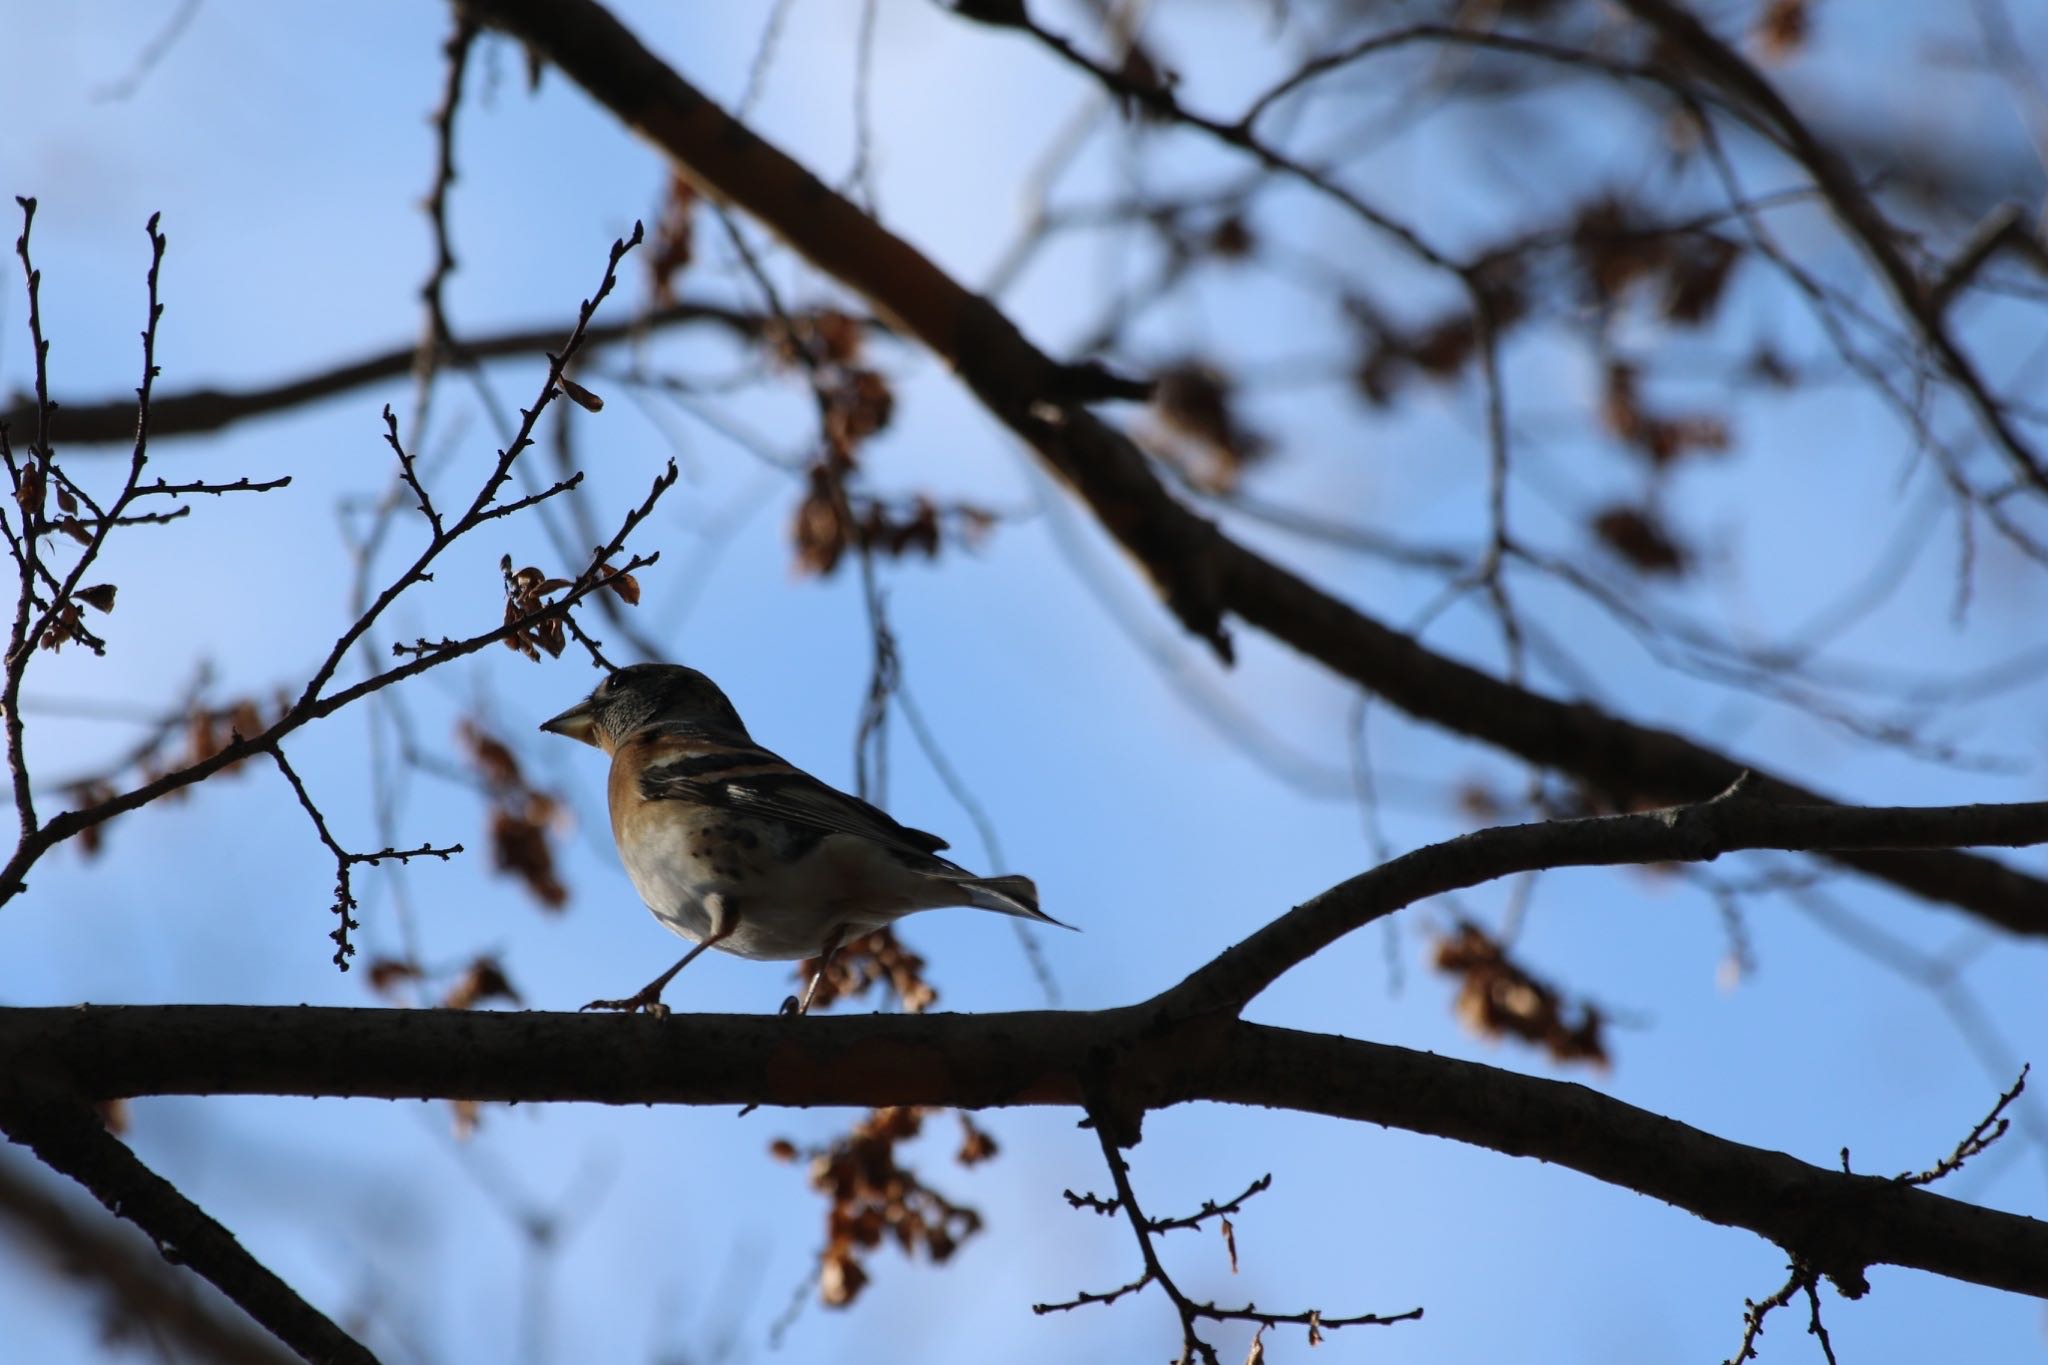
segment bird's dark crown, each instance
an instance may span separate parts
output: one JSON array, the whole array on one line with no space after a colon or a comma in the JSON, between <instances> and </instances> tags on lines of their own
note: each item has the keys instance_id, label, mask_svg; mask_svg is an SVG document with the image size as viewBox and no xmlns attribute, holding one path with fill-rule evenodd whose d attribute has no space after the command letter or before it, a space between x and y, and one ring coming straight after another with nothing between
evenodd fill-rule
<instances>
[{"instance_id":1,"label":"bird's dark crown","mask_svg":"<svg viewBox=\"0 0 2048 1365\"><path fill-rule=\"evenodd\" d=\"M747 739L747 729L723 691L707 675L688 667L666 664L636 664L617 670L597 686L582 703L544 726L610 750L650 723L678 724L724 738Z\"/></svg>"}]
</instances>

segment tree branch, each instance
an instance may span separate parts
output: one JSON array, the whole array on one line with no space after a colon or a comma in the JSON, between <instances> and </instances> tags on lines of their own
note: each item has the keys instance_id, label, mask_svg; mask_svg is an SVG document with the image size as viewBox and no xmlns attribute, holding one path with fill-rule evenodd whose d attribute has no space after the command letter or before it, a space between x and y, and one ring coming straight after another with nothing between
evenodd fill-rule
<instances>
[{"instance_id":1,"label":"tree branch","mask_svg":"<svg viewBox=\"0 0 2048 1365\"><path fill-rule=\"evenodd\" d=\"M1719 1138L1580 1086L1400 1048L1257 1025L1218 1015L1166 1020L1155 1003L1095 1012L837 1017L674 1015L664 1020L544 1013L203 1006L0 1009L0 1076L35 1066L89 1099L160 1094L263 1094L337 1097L631 1104L984 1107L1026 1105L1086 1106L1088 1093L1112 1093L1138 1111L1200 1101L1285 1108L1433 1134L1563 1166L1772 1240L1857 1293L1868 1265L1894 1264L2048 1299L2048 1223L1963 1203L1882 1177L1851 1175Z\"/></svg>"},{"instance_id":2,"label":"tree branch","mask_svg":"<svg viewBox=\"0 0 2048 1365\"><path fill-rule=\"evenodd\" d=\"M2048 802L1925 808L1858 808L1780 805L1751 796L1746 782L1739 782L1710 802L1647 812L1489 828L1413 851L1352 878L1286 913L1200 968L1160 999L1176 1010L1194 1013L1223 1009L1235 1014L1287 970L1344 936L1409 904L1513 874L1547 868L1712 860L1727 852L1758 849L1831 853L1845 861L1879 851L1988 845L2015 847L2048 842Z\"/></svg>"},{"instance_id":3,"label":"tree branch","mask_svg":"<svg viewBox=\"0 0 2048 1365\"><path fill-rule=\"evenodd\" d=\"M252 1329L244 1319L197 1297L194 1282L147 1249L145 1244L86 1205L57 1198L47 1179L34 1178L33 1167L23 1162L0 1163L0 1218L21 1230L23 1244L40 1248L54 1271L89 1288L97 1281L107 1304L100 1315L110 1338L133 1340L145 1331L160 1333L188 1348L199 1358L221 1365L278 1365L289 1358L273 1338Z\"/></svg>"},{"instance_id":4,"label":"tree branch","mask_svg":"<svg viewBox=\"0 0 2048 1365\"><path fill-rule=\"evenodd\" d=\"M152 399L151 434L156 441L217 431L242 420L290 410L410 373L419 353L416 342L266 386L242 389L201 389ZM746 340L758 339L765 324L758 315L704 302L678 302L623 322L589 326L585 334L585 346L600 347L679 324L707 322ZM131 442L135 433L135 403L132 399L52 403L53 415L63 441L74 447ZM519 357L539 358L561 344L568 326L556 325L490 334L462 343L466 362ZM32 431L38 411L32 399L0 413L0 423Z\"/></svg>"},{"instance_id":5,"label":"tree branch","mask_svg":"<svg viewBox=\"0 0 2048 1365\"><path fill-rule=\"evenodd\" d=\"M0 1104L0 1127L11 1139L32 1149L46 1164L81 1183L112 1212L131 1221L149 1235L167 1260L188 1265L209 1280L270 1332L308 1361L375 1364L375 1357L248 1253L232 1234L134 1156L128 1147L106 1131L95 1114L82 1103L45 1094L25 1094L16 1086L27 1066L10 1065L8 1092Z\"/></svg>"},{"instance_id":6,"label":"tree branch","mask_svg":"<svg viewBox=\"0 0 2048 1365\"><path fill-rule=\"evenodd\" d=\"M2048 492L2048 470L1952 335L1942 302L1901 251L1900 236L1863 189L1849 165L1811 131L1754 65L1710 30L1693 12L1673 0L1621 0L1622 7L1656 32L1717 85L1754 112L1755 120L1776 134L1786 152L1810 175L1832 212L1865 253L1905 317L1965 399L2017 475L2039 492Z\"/></svg>"},{"instance_id":7,"label":"tree branch","mask_svg":"<svg viewBox=\"0 0 2048 1365\"><path fill-rule=\"evenodd\" d=\"M1699 799L1734 782L1745 765L1676 735L1542 696L1431 651L1230 539L1168 494L1131 440L1077 404L1077 367L1058 363L1027 340L1010 319L718 107L659 59L593 0L474 0L473 9L485 22L514 32L655 145L700 189L753 215L807 259L871 301L884 318L949 362L990 413L1032 447L1143 567L1182 624L1229 658L1224 612L1234 613L1413 715L1576 777L1631 804ZM2010 932L2048 937L2048 882L1984 858L1952 852L1843 854L1840 861L1927 899L1958 906ZM1787 780L1759 775L1758 793L1780 801L1820 805L1826 799Z\"/></svg>"}]
</instances>

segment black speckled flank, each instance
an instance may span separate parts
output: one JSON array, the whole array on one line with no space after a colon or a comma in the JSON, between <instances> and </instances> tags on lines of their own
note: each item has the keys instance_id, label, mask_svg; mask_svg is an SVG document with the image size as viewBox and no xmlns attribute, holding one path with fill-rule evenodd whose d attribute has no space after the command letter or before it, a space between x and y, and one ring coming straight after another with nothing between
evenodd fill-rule
<instances>
[{"instance_id":1,"label":"black speckled flank","mask_svg":"<svg viewBox=\"0 0 2048 1365\"><path fill-rule=\"evenodd\" d=\"M715 879L739 885L764 869L764 863L798 863L826 837L826 831L777 821L731 820L704 823L692 834L689 851Z\"/></svg>"}]
</instances>

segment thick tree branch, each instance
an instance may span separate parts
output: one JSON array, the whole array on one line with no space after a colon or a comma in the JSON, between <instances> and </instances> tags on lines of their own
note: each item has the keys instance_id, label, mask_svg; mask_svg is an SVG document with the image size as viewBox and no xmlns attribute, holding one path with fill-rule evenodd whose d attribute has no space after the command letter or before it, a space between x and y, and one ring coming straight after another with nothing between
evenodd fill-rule
<instances>
[{"instance_id":1,"label":"thick tree branch","mask_svg":"<svg viewBox=\"0 0 2048 1365\"><path fill-rule=\"evenodd\" d=\"M135 1157L84 1104L52 1094L31 1094L11 1083L0 1103L0 1128L14 1141L32 1149L46 1164L81 1183L114 1214L133 1222L150 1236L166 1259L188 1265L208 1279L266 1329L308 1361L376 1363L372 1355L248 1253L228 1231ZM12 1059L4 1074L17 1082L30 1068L19 1057Z\"/></svg>"},{"instance_id":2,"label":"thick tree branch","mask_svg":"<svg viewBox=\"0 0 2048 1365\"><path fill-rule=\"evenodd\" d=\"M542 1013L199 1006L0 1009L0 1076L33 1065L89 1098L159 1094L265 1094L396 1099L865 1107L910 1104L974 1108L1020 1105L1088 1106L1088 1095L1112 1094L1135 1112L1199 1100L1293 1109L1442 1136L1563 1166L1774 1240L1856 1293L1868 1265L1893 1264L2048 1298L2048 1223L1966 1204L1882 1177L1849 1175L1728 1141L1582 1087L1404 1049L1257 1025L1219 1015L1172 1019L1150 1004L1098 1012L836 1017L674 1015L664 1020Z\"/></svg>"},{"instance_id":3,"label":"thick tree branch","mask_svg":"<svg viewBox=\"0 0 2048 1365\"><path fill-rule=\"evenodd\" d=\"M1696 800L1728 786L1745 765L1679 736L1542 696L1435 653L1226 537L1167 493L1133 442L1078 404L1088 395L1083 368L1059 363L1030 343L1008 318L690 86L592 0L471 0L483 21L513 31L659 148L701 190L750 213L818 267L866 297L886 319L948 361L990 412L1032 447L1144 568L1182 623L1228 657L1223 615L1231 611L1411 714L1577 778L1630 804ZM1954 852L1842 854L1841 861L1928 899L1955 905L2011 932L2048 936L2048 883L1988 859ZM1777 801L1818 805L1826 799L1789 781L1760 775L1756 793Z\"/></svg>"}]
</instances>

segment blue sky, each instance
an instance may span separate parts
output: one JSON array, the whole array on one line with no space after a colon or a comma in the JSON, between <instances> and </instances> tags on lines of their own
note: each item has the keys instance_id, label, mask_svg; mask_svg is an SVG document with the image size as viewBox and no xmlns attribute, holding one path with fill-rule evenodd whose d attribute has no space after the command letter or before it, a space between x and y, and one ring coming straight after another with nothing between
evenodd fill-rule
<instances>
[{"instance_id":1,"label":"blue sky","mask_svg":"<svg viewBox=\"0 0 2048 1365\"><path fill-rule=\"evenodd\" d=\"M1373 858L1356 802L1281 783L1188 706L1169 676L1256 717L1319 774L1346 773L1352 690L1246 628L1231 672L1180 636L1128 564L928 357L883 347L900 417L866 454L874 488L979 501L1010 513L980 548L883 570L914 698L1050 911L1085 931L1038 935L1065 1004L1093 1008L1140 999ZM17 113L0 148L0 189L40 197L35 240L55 391L87 399L134 387L149 213L166 232L163 390L272 380L416 337L442 10L425 5L207 7L132 96L106 100L168 7L0 2ZM437 1105L168 1098L135 1105L131 1143L285 1277L392 1360L707 1360L729 1328L735 1359L777 1358L766 1331L807 1277L824 1210L768 1140L824 1141L848 1114L573 1108L491 1110L466 1144ZM1140 1196L1164 1214L1276 1177L1238 1222L1239 1275L1212 1239L1166 1247L1190 1293L1332 1312L1429 1310L1424 1323L1332 1338L1337 1360L1718 1361L1735 1348L1743 1303L1782 1281L1776 1248L1569 1172L1401 1133L1213 1106L1152 1115L1133 1159ZM1721 1135L1830 1165L1845 1144L1862 1170L1916 1169L1948 1151L2003 1087L1929 991L1886 972L1781 898L1756 898L1745 915L1759 970L1731 989L1716 908L1687 883L1626 871L1546 874L1517 945L1530 965L1619 1013L1613 1070L1565 1076ZM37 772L88 770L135 731L59 714L59 703L166 704L204 658L224 696L299 682L341 629L351 570L336 507L383 492L391 473L377 412L411 400L402 381L159 450L172 476L294 476L288 492L201 504L185 522L114 541L109 655L39 658L27 684ZM1957 529L1892 418L1841 385L1743 401L1737 450L1663 490L1709 567L1685 585L1631 587L1643 602L1756 642L1782 638L1855 583L1877 545L1922 521L1932 548L1838 656L1863 667L1958 675L2040 643L2038 578L1984 539L1967 616L1953 621ZM363 977L328 965L332 867L275 773L252 771L115 823L101 859L59 851L0 918L0 1000L374 1004ZM855 580L797 577L785 533L798 485L698 422L597 375L608 406L578 432L592 516L608 527L672 455L686 472L645 535L661 553L638 622L726 687L759 739L845 786L869 648ZM951 1122L934 1123L924 1173L990 1224L943 1269L881 1256L856 1307L800 1313L778 1350L788 1360L1134 1358L1171 1353L1174 1319L1159 1299L1036 1319L1028 1305L1134 1276L1127 1230L1068 1209L1059 1191L1107 1184L1093 1140L1060 1111L988 1115L1001 1158L969 1172L951 1165ZM538 666L496 649L406 689L421 742L453 759L458 716L488 717L578 817L562 844L573 904L551 917L477 855L403 874L428 962L495 952L534 1009L630 992L678 950L638 903L608 847L599 756L530 733L593 681L572 657ZM567 319L598 278L607 244L658 207L665 171L554 71L531 96L515 48L486 48L461 120L450 314L462 332ZM874 186L881 219L970 284L985 280L1018 227L1018 181L1088 89L1023 46L914 0L881 0L873 82ZM1604 615L1533 580L1519 597L1611 704L1852 798L1916 803L2039 796L2043 686L1937 710L1927 731L2007 766L1968 772L1872 747L1795 711L1664 671ZM1251 487L1263 497L1418 538L1469 546L1483 524L1484 454L1470 388L1423 388L1391 412L1365 408L1336 383L1253 385L1248 410L1281 447ZM1483 139L1472 115L1442 114L1364 158L1353 181L1443 242L1471 245L1545 201L1554 181L1656 180L1618 100L1553 103L1521 148ZM1461 1032L1427 950L1451 911L1424 905L1299 967L1251 1015L1550 1074L1542 1059ZM1510 348L1510 400L1526 474L1511 505L1518 532L1592 564L1584 511L1640 487L1640 470L1597 431L1598 365L1555 329ZM1134 364L1210 352L1267 375L1342 356L1330 300L1250 274L1216 274L1133 327ZM1843 1360L2017 1359L2043 1346L2040 1304L1884 1269L1866 1302L1828 1305ZM850 168L855 5L796 0L749 120L830 182ZM1376 706L1369 725L1387 841L1403 849L1459 831L1459 783L1523 784L1517 766ZM1029 1008L1045 1001L1007 921L947 911L907 927L951 1010ZM1148 261L1144 248L1098 236L1063 240L1002 297L1031 335L1058 350ZM1196 104L1230 111L1286 60L1259 6L1213 5L1161 32ZM729 108L746 88L760 7L615 5L640 36ZM1298 192L1273 190L1254 211L1272 241L1368 275L1417 320L1447 300L1382 242ZM515 520L463 548L393 616L392 634L468 633L496 619L498 555L549 563L539 529ZM1240 161L1187 138L1155 137L1142 161L1098 135L1054 194L1075 204L1239 174ZM1721 329L1678 345L1679 398L1713 397L1718 361L1766 333L1810 356L1820 340L1779 284L1745 266ZM1 1245L0 1316L23 1360L100 1359L91 1315ZM317 727L290 753L351 847L373 844L364 712ZM2042 949L1991 941L1963 978L2014 1061L2040 1055ZM1247 525L1241 533L1389 622L1415 620L1436 583ZM1851 101L1858 67L1924 49L1918 9L1897 5L1786 75L1811 99ZM1983 936L1959 918L1844 877L1828 890L1855 914L1929 953L1976 952ZM983 866L972 825L899 723L887 804ZM2048 1201L2042 1123L1948 1184L1948 1194L2040 1215ZM711 955L676 983L679 1009L762 1012L788 990L783 968ZM425 440L452 491L491 458L492 430L465 384L446 383ZM479 800L415 774L397 810L400 841L485 845ZM811 438L806 395L790 382L707 401L796 457ZM2016 134L1996 89L1953 73L1928 105L1993 144ZM1867 307L1882 301L1816 218L1786 215L1780 230ZM1431 624L1433 647L1499 669L1499 631L1472 605ZM650 347L649 362L709 378L742 360L719 340L681 334ZM710 219L685 291L751 302ZM1970 315L1981 352L2023 364L2039 328L1994 307ZM0 389L29 376L18 276L0 290ZM398 945L392 883L365 877L364 957ZM769 266L793 302L837 299L832 285L780 255ZM512 363L489 372L500 402L528 404L542 370ZM1789 1316L1764 1338L1766 1361L1816 1358ZM522 1208L563 1220L544 1255L517 1231ZM83 478L116 478L116 456L59 449ZM1460 903L1496 923L1511 891L1496 885ZM1755 190L1788 183L1784 167L1746 158ZM1278 1334L1268 1358L1300 1359L1299 1337ZM613 317L640 298L631 265Z\"/></svg>"}]
</instances>

